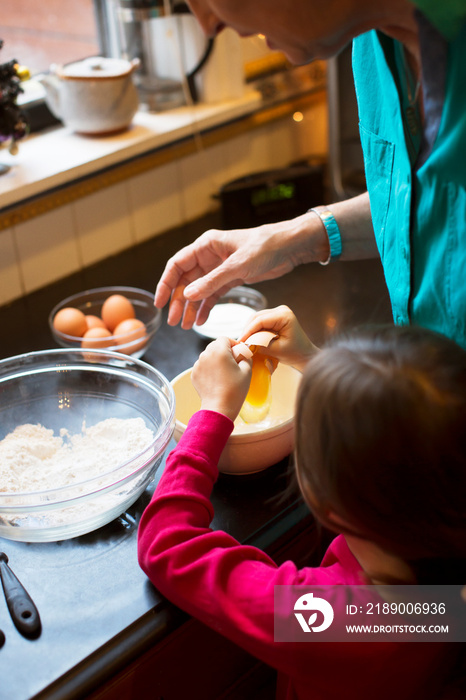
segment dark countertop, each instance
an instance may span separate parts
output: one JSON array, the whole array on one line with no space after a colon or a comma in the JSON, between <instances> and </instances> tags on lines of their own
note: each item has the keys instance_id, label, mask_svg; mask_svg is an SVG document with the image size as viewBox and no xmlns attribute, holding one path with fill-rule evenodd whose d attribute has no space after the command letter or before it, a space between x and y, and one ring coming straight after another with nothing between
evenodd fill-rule
<instances>
[{"instance_id":1,"label":"dark countertop","mask_svg":"<svg viewBox=\"0 0 466 700\"><path fill-rule=\"evenodd\" d=\"M0 650L0 698L7 700L82 698L186 620L186 616L162 598L139 569L136 556L137 523L163 469L163 462L154 482L128 511L110 524L92 533L62 542L38 544L15 542L0 538L0 550L7 554L12 568L34 599L41 615L42 633L37 640L27 640L18 633L11 622L4 599L0 596L0 626L7 640ZM219 225L219 216L214 215L154 239L96 265L0 309L1 346L0 358L54 346L47 323L49 310L64 297L87 288L111 285L128 285L153 290L168 256L209 228ZM267 297L270 307L284 303L291 307L314 342L319 345L330 335L342 329L369 322L391 322L391 312L380 263L376 260L334 264L325 267L315 264L300 267L281 279L253 285ZM226 529L241 541L246 541L274 553L287 533L300 527L311 518L296 493L280 498L287 485L288 459L258 474L240 477L221 475L214 489L213 500L216 514L212 527ZM168 327L164 322L144 360L157 367L169 380L193 364L206 342L194 332Z\"/></svg>"}]
</instances>

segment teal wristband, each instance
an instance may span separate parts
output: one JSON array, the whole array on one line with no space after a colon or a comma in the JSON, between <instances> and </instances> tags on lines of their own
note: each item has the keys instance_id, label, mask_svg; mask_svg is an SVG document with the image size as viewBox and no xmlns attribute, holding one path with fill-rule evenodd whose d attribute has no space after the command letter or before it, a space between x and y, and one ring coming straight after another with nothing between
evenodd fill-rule
<instances>
[{"instance_id":1,"label":"teal wristband","mask_svg":"<svg viewBox=\"0 0 466 700\"><path fill-rule=\"evenodd\" d=\"M320 211L316 208L311 208L309 211L313 212L319 216L326 230L328 237L330 249L330 254L326 261L320 262L323 265L327 265L331 260L340 257L342 250L342 245L341 234L337 223L332 213L328 209L322 208Z\"/></svg>"}]
</instances>

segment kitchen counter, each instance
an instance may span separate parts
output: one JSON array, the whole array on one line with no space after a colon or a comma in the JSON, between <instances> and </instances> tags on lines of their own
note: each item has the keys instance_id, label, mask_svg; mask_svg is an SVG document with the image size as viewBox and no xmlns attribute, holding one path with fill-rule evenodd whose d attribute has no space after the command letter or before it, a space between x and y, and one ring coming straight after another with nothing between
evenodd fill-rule
<instances>
[{"instance_id":1,"label":"kitchen counter","mask_svg":"<svg viewBox=\"0 0 466 700\"><path fill-rule=\"evenodd\" d=\"M7 640L0 650L0 697L5 700L95 698L186 698L172 680L170 693L156 688L158 676L183 676L183 663L196 667L206 652L200 643L189 646L191 661L178 659L176 642L170 656L161 656L160 669L154 660L149 668L153 684L151 691L137 691L136 670L131 677L124 671L138 665L152 650L167 646L167 639L179 639L192 628L193 621L161 597L139 568L136 555L137 522L163 469L163 462L154 482L131 508L112 523L90 534L62 542L38 544L19 543L0 538L0 550L7 554L12 568L36 602L43 623L40 638L31 641L21 637L12 624L4 600L0 597L0 626ZM281 279L253 285L267 297L269 306L288 303L317 345L331 334L365 322L391 322L391 313L380 262L374 261L303 265ZM115 284L153 289L167 259L176 250L198 236L205 229L219 225L219 215L214 215L149 241L0 309L1 357L54 346L47 324L48 311L62 298L82 289ZM292 555L302 562L309 561L309 533L313 533L313 520L295 492L290 491L280 499L287 486L288 459L258 474L238 477L221 475L212 495L216 513L212 527L226 529L240 540L264 548L279 560ZM194 332L166 326L165 320L144 360L157 367L169 379L193 364L206 342ZM193 674L188 678L191 697L219 697L218 689L209 692ZM229 665L224 651L219 664Z\"/></svg>"}]
</instances>

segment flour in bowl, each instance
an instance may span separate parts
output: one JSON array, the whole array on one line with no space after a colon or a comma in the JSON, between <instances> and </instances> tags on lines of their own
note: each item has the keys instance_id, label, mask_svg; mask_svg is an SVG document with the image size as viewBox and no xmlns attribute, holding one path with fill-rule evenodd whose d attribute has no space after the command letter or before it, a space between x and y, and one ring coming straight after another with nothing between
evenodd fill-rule
<instances>
[{"instance_id":1,"label":"flour in bowl","mask_svg":"<svg viewBox=\"0 0 466 700\"><path fill-rule=\"evenodd\" d=\"M71 435L63 428L57 436L54 431L39 424L28 424L20 425L0 442L0 493L27 493L47 490L82 482L102 475L131 459L148 447L154 439L154 434L146 425L141 417L128 419L110 418L89 427L83 426L81 433Z\"/></svg>"}]
</instances>

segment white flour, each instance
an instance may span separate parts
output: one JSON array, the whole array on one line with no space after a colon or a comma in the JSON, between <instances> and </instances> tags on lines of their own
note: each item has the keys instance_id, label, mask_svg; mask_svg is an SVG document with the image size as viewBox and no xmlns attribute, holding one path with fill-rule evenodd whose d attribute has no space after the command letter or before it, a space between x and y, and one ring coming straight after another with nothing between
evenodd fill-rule
<instances>
[{"instance_id":1,"label":"white flour","mask_svg":"<svg viewBox=\"0 0 466 700\"><path fill-rule=\"evenodd\" d=\"M154 438L152 431L147 428L142 418L121 419L109 418L88 428L84 425L81 433L72 435L62 428L59 435L41 425L25 424L19 426L0 442L0 493L27 493L47 490L82 482L103 474L125 462L144 450Z\"/></svg>"}]
</instances>

